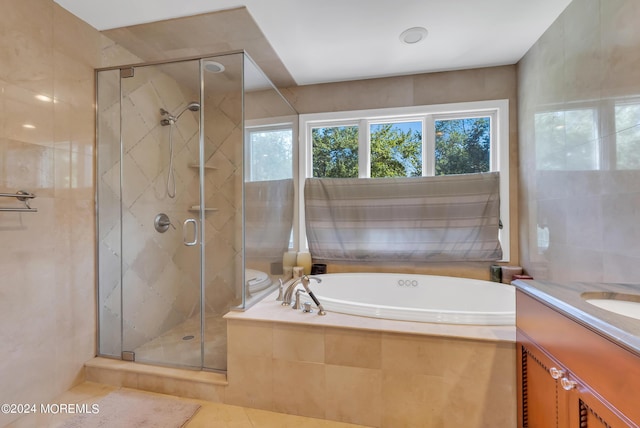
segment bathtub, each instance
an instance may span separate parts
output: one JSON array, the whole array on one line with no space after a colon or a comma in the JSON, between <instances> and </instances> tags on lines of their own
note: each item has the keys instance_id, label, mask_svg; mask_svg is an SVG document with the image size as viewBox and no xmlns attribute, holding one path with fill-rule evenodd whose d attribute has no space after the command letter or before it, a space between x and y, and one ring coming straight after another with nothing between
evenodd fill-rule
<instances>
[{"instance_id":1,"label":"bathtub","mask_svg":"<svg viewBox=\"0 0 640 428\"><path fill-rule=\"evenodd\" d=\"M515 325L515 289L511 285L473 279L428 275L383 273L338 273L332 274L316 275L322 283L311 282L310 286L313 292L327 311L362 316L386 319L434 323L488 325Z\"/></svg>"},{"instance_id":2,"label":"bathtub","mask_svg":"<svg viewBox=\"0 0 640 428\"><path fill-rule=\"evenodd\" d=\"M326 316L319 316L316 307L311 314L283 306L276 290L247 310L231 311L225 315L228 333L229 383L225 397L231 404L262 407L269 410L330 419L367 426L419 427L440 425L446 420L456 426L473 427L515 427L517 418L516 331L514 319L514 288L510 285L449 277L395 274L336 274L318 275L322 283L311 281L310 287L327 310ZM466 403L490 403L491 412L482 405L472 405L451 417L460 407L460 390ZM312 393L301 398L289 393L300 388L301 376ZM321 402L308 397L333 397ZM303 295L303 302L312 300ZM453 393L442 394L443 389Z\"/></svg>"}]
</instances>

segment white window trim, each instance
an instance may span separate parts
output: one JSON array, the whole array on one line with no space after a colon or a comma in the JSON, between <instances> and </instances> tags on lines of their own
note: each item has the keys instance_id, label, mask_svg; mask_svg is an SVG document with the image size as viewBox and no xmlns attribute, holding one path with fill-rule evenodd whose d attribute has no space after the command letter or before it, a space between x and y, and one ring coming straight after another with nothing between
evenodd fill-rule
<instances>
[{"instance_id":1,"label":"white window trim","mask_svg":"<svg viewBox=\"0 0 640 428\"><path fill-rule=\"evenodd\" d=\"M312 176L312 152L310 148L312 128L327 126L357 125L368 122L383 121L414 120L419 117L423 124L422 136L425 140L423 154L423 175L434 175L435 161L433 157L426 154L435 152L433 146L435 140L434 121L459 117L473 117L475 112L483 116L491 115L492 124L491 171L500 171L500 215L503 227L500 231L499 237L503 251L503 262L510 262L509 175L509 99L471 102L363 110L304 114L299 116L299 163L298 220L294 226L298 249L307 249L305 225L303 192L305 179ZM369 171L369 149L365 156L359 156L359 177L366 177ZM369 127L365 126L368 132L359 134L359 147L364 150L369 139Z\"/></svg>"}]
</instances>

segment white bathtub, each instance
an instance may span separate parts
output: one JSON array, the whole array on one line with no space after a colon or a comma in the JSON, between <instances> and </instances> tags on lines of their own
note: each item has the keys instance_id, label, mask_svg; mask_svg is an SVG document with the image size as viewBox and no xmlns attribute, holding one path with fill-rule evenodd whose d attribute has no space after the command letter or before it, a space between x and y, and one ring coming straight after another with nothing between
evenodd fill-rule
<instances>
[{"instance_id":1,"label":"white bathtub","mask_svg":"<svg viewBox=\"0 0 640 428\"><path fill-rule=\"evenodd\" d=\"M487 325L515 325L515 289L511 285L472 279L428 275L377 273L338 273L334 274L316 275L323 281L318 284L313 280L309 286L327 311L370 317L397 320L437 323Z\"/></svg>"}]
</instances>

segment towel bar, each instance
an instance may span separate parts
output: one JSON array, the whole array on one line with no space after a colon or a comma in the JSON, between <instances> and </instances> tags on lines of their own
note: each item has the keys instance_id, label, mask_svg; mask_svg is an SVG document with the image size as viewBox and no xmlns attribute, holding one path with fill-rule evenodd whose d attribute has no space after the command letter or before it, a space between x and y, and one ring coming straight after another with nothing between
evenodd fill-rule
<instances>
[{"instance_id":1,"label":"towel bar","mask_svg":"<svg viewBox=\"0 0 640 428\"><path fill-rule=\"evenodd\" d=\"M33 208L29 206L29 199L33 199L37 196L32 193L26 191L20 190L14 194L6 193L0 193L0 197L11 197L15 198L20 201L24 202L25 206L24 208L6 208L0 207L0 211L9 212L38 212L37 208Z\"/></svg>"}]
</instances>

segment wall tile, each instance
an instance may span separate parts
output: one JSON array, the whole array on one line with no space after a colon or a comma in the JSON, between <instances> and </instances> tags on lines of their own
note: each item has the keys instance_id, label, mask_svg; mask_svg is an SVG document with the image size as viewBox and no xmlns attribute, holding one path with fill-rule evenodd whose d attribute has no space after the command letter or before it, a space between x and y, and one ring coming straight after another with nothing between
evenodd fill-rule
<instances>
[{"instance_id":1,"label":"wall tile","mask_svg":"<svg viewBox=\"0 0 640 428\"><path fill-rule=\"evenodd\" d=\"M274 399L273 410L277 412L320 418L325 418L326 403L328 392L326 387L325 368L324 364L273 359L273 393Z\"/></svg>"},{"instance_id":2,"label":"wall tile","mask_svg":"<svg viewBox=\"0 0 640 428\"><path fill-rule=\"evenodd\" d=\"M229 323L227 329L229 342L228 352L230 356L243 355L270 358L274 355L273 347L274 345L273 330L273 325L270 323L259 323L255 322L235 323Z\"/></svg>"},{"instance_id":3,"label":"wall tile","mask_svg":"<svg viewBox=\"0 0 640 428\"><path fill-rule=\"evenodd\" d=\"M382 334L382 369L386 372L409 372L427 375L432 375L441 376L447 363L442 341L440 339L426 336L420 336L396 334Z\"/></svg>"},{"instance_id":4,"label":"wall tile","mask_svg":"<svg viewBox=\"0 0 640 428\"><path fill-rule=\"evenodd\" d=\"M100 36L98 32L66 12L50 0L27 0L23 2L2 2L0 50L1 108L3 119L0 125L0 158L6 167L0 168L0 189L4 191L29 190L38 195L31 205L38 208L38 213L11 214L3 213L0 222L5 246L0 247L0 271L19 265L25 268L15 274L3 273L0 291L9 307L0 314L0 321L7 336L3 342L20 349L20 353L9 353L0 367L0 376L3 380L3 401L46 402L84 379L83 363L95 354L95 307L88 303L95 299L94 259L93 160L94 128L93 121L93 68L99 47ZM10 307L30 316L29 321L11 314ZM36 127L29 130L21 126L29 122ZM36 95L47 95L48 101L38 100ZM8 417L1 416L0 426L8 422ZM15 378L11 373L29 373ZM12 336L19 331L23 337ZM24 338L38 338L37 342Z\"/></svg>"},{"instance_id":5,"label":"wall tile","mask_svg":"<svg viewBox=\"0 0 640 428\"><path fill-rule=\"evenodd\" d=\"M430 375L407 372L389 371L384 370L382 380L382 427L414 427L434 428L444 426L443 404L444 400L442 393L444 385L443 377L436 375Z\"/></svg>"},{"instance_id":6,"label":"wall tile","mask_svg":"<svg viewBox=\"0 0 640 428\"><path fill-rule=\"evenodd\" d=\"M335 420L368 426L380 426L382 413L382 374L381 370L352 367L326 365L325 371L327 395L326 419Z\"/></svg>"},{"instance_id":7,"label":"wall tile","mask_svg":"<svg viewBox=\"0 0 640 428\"><path fill-rule=\"evenodd\" d=\"M632 110L639 103L640 85L635 72L639 64L640 31L635 23L640 19L640 5L632 0L574 0L518 64L521 204L528 215L521 217L520 232L522 247L527 249L522 265L541 279L564 281L596 281L637 282L632 268L622 269L615 253L628 262L640 259L637 249L637 191L637 166L627 159L616 160L622 146L636 139L627 128L636 126L627 118L624 126L617 124L618 106L623 105ZM551 142L555 151L552 158L564 160L552 168L539 162L536 154L551 147L549 141L542 137L536 123L540 113L562 115L568 119L557 125L558 137ZM596 123L571 123L565 111L585 111L592 110ZM548 227L549 249L539 251L539 228ZM595 156L596 162L587 167L571 162L572 156ZM581 133L580 126L595 127L598 134ZM625 165L626 170L615 170Z\"/></svg>"},{"instance_id":8,"label":"wall tile","mask_svg":"<svg viewBox=\"0 0 640 428\"><path fill-rule=\"evenodd\" d=\"M323 329L312 327L282 324L273 329L273 356L275 359L295 361L325 363L325 346L324 333Z\"/></svg>"},{"instance_id":9,"label":"wall tile","mask_svg":"<svg viewBox=\"0 0 640 428\"><path fill-rule=\"evenodd\" d=\"M228 361L227 373L229 384L225 393L225 403L230 404L255 408L269 410L273 410L275 389L274 384L274 360L270 357L246 356L235 353ZM280 373L281 376L286 376L286 379L293 380L297 383L302 378L295 378L291 377L291 373ZM291 395L291 390L279 391L282 395L287 397ZM233 339L228 342L233 344Z\"/></svg>"},{"instance_id":10,"label":"wall tile","mask_svg":"<svg viewBox=\"0 0 640 428\"><path fill-rule=\"evenodd\" d=\"M334 329L327 329L324 337L325 355L325 363L333 365L380 369L382 365L382 334L378 332L371 332L350 330Z\"/></svg>"}]
</instances>

